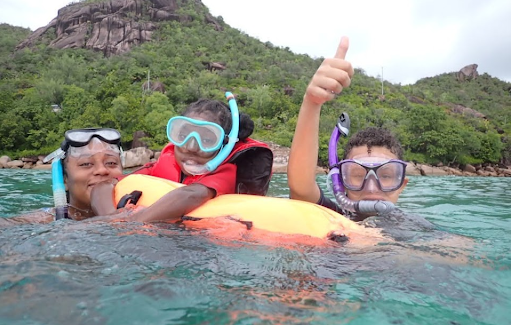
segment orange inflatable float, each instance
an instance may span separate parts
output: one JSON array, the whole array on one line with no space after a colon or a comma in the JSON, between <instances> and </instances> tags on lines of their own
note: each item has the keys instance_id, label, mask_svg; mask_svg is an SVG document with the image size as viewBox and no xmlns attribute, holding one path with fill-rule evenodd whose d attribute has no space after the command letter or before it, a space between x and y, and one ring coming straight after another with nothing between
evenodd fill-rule
<instances>
[{"instance_id":1,"label":"orange inflatable float","mask_svg":"<svg viewBox=\"0 0 512 325\"><path fill-rule=\"evenodd\" d=\"M287 235L305 235L321 239L331 239L342 242L347 240L346 234L363 229L362 227L344 216L324 207L312 203L284 198L266 197L262 196L238 194L229 194L216 197L186 215L185 219L201 220L222 217L228 217L246 225L249 230L260 230ZM168 192L185 185L164 179L145 175L134 174L126 177L119 181L115 189L115 202L118 203L124 195L137 191L143 192L136 205L148 207Z\"/></svg>"}]
</instances>

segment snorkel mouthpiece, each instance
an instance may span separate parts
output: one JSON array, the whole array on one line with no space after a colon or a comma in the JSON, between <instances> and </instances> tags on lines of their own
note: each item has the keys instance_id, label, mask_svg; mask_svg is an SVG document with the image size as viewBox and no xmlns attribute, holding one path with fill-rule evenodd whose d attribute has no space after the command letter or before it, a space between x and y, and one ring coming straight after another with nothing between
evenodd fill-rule
<instances>
[{"instance_id":1,"label":"snorkel mouthpiece","mask_svg":"<svg viewBox=\"0 0 512 325\"><path fill-rule=\"evenodd\" d=\"M369 200L353 201L347 197L338 166L339 160L337 154L337 146L340 135L348 136L350 127L350 120L347 113L342 113L338 119L336 126L333 130L329 143L329 147L328 151L329 157L329 166L330 170L327 176L327 181L329 186L329 178L331 181L331 188L338 204L343 210L361 214L376 214L381 216L389 213L395 209L395 206L392 202L379 200Z\"/></svg>"},{"instance_id":2,"label":"snorkel mouthpiece","mask_svg":"<svg viewBox=\"0 0 512 325\"><path fill-rule=\"evenodd\" d=\"M380 201L382 200L377 201L361 200L356 203L356 211L360 213L367 214L377 212L378 215L385 215L395 209L395 205L392 202L388 201Z\"/></svg>"},{"instance_id":3,"label":"snorkel mouthpiece","mask_svg":"<svg viewBox=\"0 0 512 325\"><path fill-rule=\"evenodd\" d=\"M211 171L207 168L207 164L199 165L195 165L183 163L183 169L188 173L192 175L202 175L207 173Z\"/></svg>"},{"instance_id":4,"label":"snorkel mouthpiece","mask_svg":"<svg viewBox=\"0 0 512 325\"><path fill-rule=\"evenodd\" d=\"M364 214L372 214L376 213L381 216L389 213L395 209L395 205L389 201L376 200L378 201L368 200L354 201L349 199L343 192L339 192L335 194L336 200L340 206L345 210L357 213Z\"/></svg>"}]
</instances>

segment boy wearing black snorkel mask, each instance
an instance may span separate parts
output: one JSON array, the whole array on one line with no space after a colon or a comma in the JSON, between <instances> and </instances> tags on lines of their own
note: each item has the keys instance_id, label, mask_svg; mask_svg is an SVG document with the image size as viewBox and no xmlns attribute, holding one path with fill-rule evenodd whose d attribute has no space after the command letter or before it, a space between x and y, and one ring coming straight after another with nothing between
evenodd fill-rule
<instances>
[{"instance_id":1,"label":"boy wearing black snorkel mask","mask_svg":"<svg viewBox=\"0 0 512 325\"><path fill-rule=\"evenodd\" d=\"M375 215L388 213L393 210L398 197L405 187L408 181L405 177L406 163L402 161L402 150L399 143L388 131L378 128L370 128L361 131L350 139L345 150L344 160L338 162L336 154L336 147L339 134L348 135L349 122L344 130L343 125L337 125L339 131L335 129L330 145L330 174L336 203L327 198L316 183L316 168L318 156L318 138L321 106L327 101L331 100L345 88L349 86L354 72L352 65L344 59L349 45L348 38L342 37L334 58L325 59L308 85L300 111L292 144L287 172L291 198L312 202L332 209L357 221ZM337 124L348 122L347 118Z\"/></svg>"},{"instance_id":2,"label":"boy wearing black snorkel mask","mask_svg":"<svg viewBox=\"0 0 512 325\"><path fill-rule=\"evenodd\" d=\"M272 153L266 144L248 138L253 132L254 124L248 115L239 113L233 94L227 92L226 96L228 100L229 106L222 102L215 100L202 99L188 106L181 116L177 116L170 119L167 126L167 135L170 142L162 151L158 161L147 164L133 173L158 177L187 185L166 194L152 205L139 212L123 217L127 220L148 222L155 221L180 221L181 217L214 197L225 194L243 193L264 195L269 187L272 165ZM106 183L95 188L93 192L93 207L98 215L106 216L115 214L117 210L112 201L113 185ZM249 164L256 161L258 166L250 165L248 169L238 163L236 158L257 152L259 159L243 159L241 164ZM254 177L253 170L261 170L259 177ZM249 174L241 172L247 170Z\"/></svg>"}]
</instances>

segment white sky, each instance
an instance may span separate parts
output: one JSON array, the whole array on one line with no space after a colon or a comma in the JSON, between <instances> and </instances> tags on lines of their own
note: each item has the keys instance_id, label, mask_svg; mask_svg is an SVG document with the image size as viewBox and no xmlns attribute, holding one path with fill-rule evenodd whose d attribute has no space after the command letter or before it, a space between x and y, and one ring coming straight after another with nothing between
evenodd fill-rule
<instances>
[{"instance_id":1,"label":"white sky","mask_svg":"<svg viewBox=\"0 0 512 325\"><path fill-rule=\"evenodd\" d=\"M346 57L355 67L364 69L369 76L379 76L383 70L384 79L394 83L410 84L424 77L430 77L443 73L457 71L465 65L476 63L480 74L485 72L504 81L511 81L511 0L503 0L315 0L311 1L293 0L202 0L214 17L222 16L226 23L263 42L269 41L276 46L289 47L294 53L305 53L313 57L333 57L341 35L350 37L350 47ZM33 30L46 25L57 16L57 11L72 1L68 0L0 0L0 22L29 28Z\"/></svg>"}]
</instances>

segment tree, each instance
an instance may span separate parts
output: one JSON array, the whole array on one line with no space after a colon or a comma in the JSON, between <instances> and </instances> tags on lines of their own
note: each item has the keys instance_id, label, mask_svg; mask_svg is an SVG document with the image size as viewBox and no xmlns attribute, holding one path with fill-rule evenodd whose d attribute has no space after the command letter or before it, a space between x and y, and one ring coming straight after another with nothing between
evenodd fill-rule
<instances>
[{"instance_id":1,"label":"tree","mask_svg":"<svg viewBox=\"0 0 512 325\"><path fill-rule=\"evenodd\" d=\"M165 95L158 93L154 93L146 99L145 105L145 109L147 113L144 118L144 126L143 130L152 137L147 140L149 146L153 148L160 148L167 144L168 140L166 132L167 123L170 118L176 115L176 113L173 107L169 102Z\"/></svg>"},{"instance_id":2,"label":"tree","mask_svg":"<svg viewBox=\"0 0 512 325\"><path fill-rule=\"evenodd\" d=\"M271 91L269 87L265 85L259 86L253 89L248 89L247 96L250 102L248 106L252 108L258 112L260 117L273 117L273 112L271 102L272 100Z\"/></svg>"}]
</instances>

